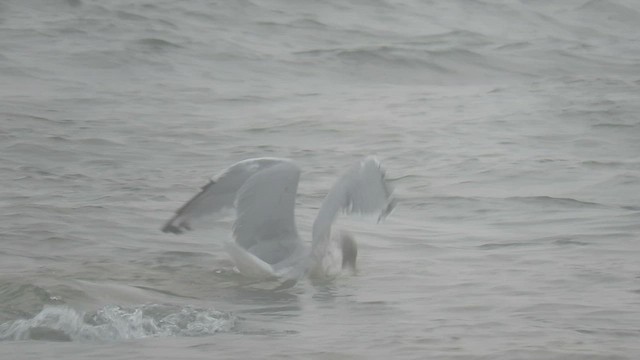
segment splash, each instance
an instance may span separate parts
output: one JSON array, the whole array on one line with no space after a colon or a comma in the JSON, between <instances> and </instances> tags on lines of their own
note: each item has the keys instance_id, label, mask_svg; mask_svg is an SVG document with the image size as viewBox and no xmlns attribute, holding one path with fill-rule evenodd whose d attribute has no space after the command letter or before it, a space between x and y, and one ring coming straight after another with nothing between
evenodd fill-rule
<instances>
[{"instance_id":1,"label":"splash","mask_svg":"<svg viewBox=\"0 0 640 360\"><path fill-rule=\"evenodd\" d=\"M94 312L89 313L81 312L67 306L47 306L39 313L30 319L20 319L0 325L0 340L38 340L61 341L107 341L172 336L204 336L231 330L234 324L234 318L229 314L210 309L200 309L166 305L151 304L131 307L123 307L112 305L106 306Z\"/></svg>"}]
</instances>

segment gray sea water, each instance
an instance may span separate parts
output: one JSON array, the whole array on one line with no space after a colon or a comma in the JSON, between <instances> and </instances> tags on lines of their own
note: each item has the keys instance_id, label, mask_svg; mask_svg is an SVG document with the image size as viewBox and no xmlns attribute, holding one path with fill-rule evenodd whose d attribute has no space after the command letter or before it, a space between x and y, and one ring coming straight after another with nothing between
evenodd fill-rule
<instances>
[{"instance_id":1,"label":"gray sea water","mask_svg":"<svg viewBox=\"0 0 640 360\"><path fill-rule=\"evenodd\" d=\"M450 1L336 0L308 1L266 0L213 1L203 0L3 0L0 5L0 359L635 359L640 355L640 4L637 0L454 0ZM360 245L359 273L322 284L305 281L286 291L273 291L267 284L251 283L235 273L220 244L229 234L230 222L180 236L160 233L163 222L217 172L238 160L271 155L292 158L303 168L296 209L300 231L307 239L319 205L336 177L353 163L372 153L384 163L398 199L397 209L381 225L351 217L340 221L354 233Z\"/></svg>"}]
</instances>

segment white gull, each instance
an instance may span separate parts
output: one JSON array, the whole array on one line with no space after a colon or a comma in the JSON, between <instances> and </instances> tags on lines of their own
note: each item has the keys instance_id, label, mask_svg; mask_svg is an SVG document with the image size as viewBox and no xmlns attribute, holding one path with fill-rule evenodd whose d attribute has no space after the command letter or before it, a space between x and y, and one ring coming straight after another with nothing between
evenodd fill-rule
<instances>
[{"instance_id":1,"label":"white gull","mask_svg":"<svg viewBox=\"0 0 640 360\"><path fill-rule=\"evenodd\" d=\"M215 177L196 195L178 210L162 229L165 232L179 234L192 229L193 220L218 213L225 209L235 209L236 217L233 227L233 239L226 242L224 246L239 272L245 276L261 280L272 279L295 281L305 275L323 278L334 278L345 268L355 269L357 246L352 236L344 231L332 230L332 224L340 212L378 215L378 221L384 219L392 210L395 204L391 188L385 178L385 173L377 159L373 157L368 157L353 166L339 178L325 198L313 224L311 248L304 244L299 238L294 219L295 205L300 169L291 160L278 158L258 158L241 161L228 168Z\"/></svg>"}]
</instances>

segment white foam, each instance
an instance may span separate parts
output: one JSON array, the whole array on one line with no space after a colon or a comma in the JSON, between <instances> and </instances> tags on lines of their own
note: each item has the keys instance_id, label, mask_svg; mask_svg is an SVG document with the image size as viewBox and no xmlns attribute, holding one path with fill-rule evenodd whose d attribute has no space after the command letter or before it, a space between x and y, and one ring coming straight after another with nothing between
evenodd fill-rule
<instances>
[{"instance_id":1,"label":"white foam","mask_svg":"<svg viewBox=\"0 0 640 360\"><path fill-rule=\"evenodd\" d=\"M201 336L210 335L223 331L228 331L234 326L234 318L229 314L210 309L199 309L166 305L151 304L131 307L123 307L112 305L106 306L95 312L85 313L66 306L46 306L40 313L29 319L20 319L0 325L0 340L30 340L77 341L92 341L136 339L148 337L175 336Z\"/></svg>"}]
</instances>

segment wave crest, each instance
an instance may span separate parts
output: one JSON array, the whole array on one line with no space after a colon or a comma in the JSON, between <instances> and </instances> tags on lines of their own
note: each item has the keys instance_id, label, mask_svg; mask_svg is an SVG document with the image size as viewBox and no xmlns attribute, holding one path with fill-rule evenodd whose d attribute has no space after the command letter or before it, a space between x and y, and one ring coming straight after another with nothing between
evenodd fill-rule
<instances>
[{"instance_id":1,"label":"wave crest","mask_svg":"<svg viewBox=\"0 0 640 360\"><path fill-rule=\"evenodd\" d=\"M0 340L38 340L61 341L94 341L135 339L149 337L176 336L204 336L230 330L234 324L234 319L232 315L211 309L200 309L167 305L152 304L130 307L122 307L114 305L108 305L94 312L88 313L79 311L67 306L47 306L39 313L30 319L20 319L0 325Z\"/></svg>"}]
</instances>

